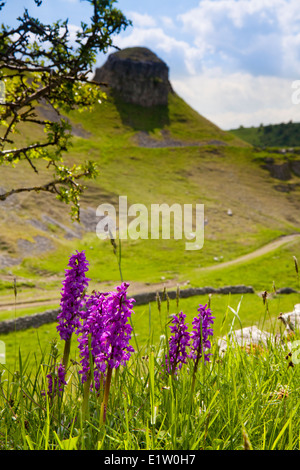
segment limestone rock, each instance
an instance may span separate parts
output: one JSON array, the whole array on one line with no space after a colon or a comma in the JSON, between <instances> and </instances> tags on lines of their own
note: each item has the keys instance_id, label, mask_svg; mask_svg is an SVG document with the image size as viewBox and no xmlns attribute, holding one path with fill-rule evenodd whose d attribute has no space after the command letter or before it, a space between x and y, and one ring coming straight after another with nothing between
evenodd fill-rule
<instances>
[{"instance_id":1,"label":"limestone rock","mask_svg":"<svg viewBox=\"0 0 300 470\"><path fill-rule=\"evenodd\" d=\"M276 294L290 294L297 293L298 291L292 288L288 287L282 287L284 288L280 288L276 290Z\"/></svg>"},{"instance_id":2,"label":"limestone rock","mask_svg":"<svg viewBox=\"0 0 300 470\"><path fill-rule=\"evenodd\" d=\"M293 311L291 312L285 313L281 313L278 318L278 319L282 321L286 329L286 332L294 331L298 329L300 329L300 304L296 304Z\"/></svg>"},{"instance_id":3,"label":"limestone rock","mask_svg":"<svg viewBox=\"0 0 300 470\"><path fill-rule=\"evenodd\" d=\"M274 337L269 333L261 330L255 326L251 326L243 329L233 331L231 336L226 335L219 340L218 345L220 349L220 354L224 354L229 344L236 345L243 347L256 346L267 346L268 342Z\"/></svg>"},{"instance_id":4,"label":"limestone rock","mask_svg":"<svg viewBox=\"0 0 300 470\"><path fill-rule=\"evenodd\" d=\"M293 172L296 176L300 177L300 161L298 160L294 160L296 161L291 161L291 167Z\"/></svg>"},{"instance_id":5,"label":"limestone rock","mask_svg":"<svg viewBox=\"0 0 300 470\"><path fill-rule=\"evenodd\" d=\"M284 181L288 180L292 177L292 173L299 177L300 175L300 161L287 158L286 161L278 164L276 164L273 158L268 157L264 159L265 163L261 166L269 171L271 176L276 179Z\"/></svg>"},{"instance_id":6,"label":"limestone rock","mask_svg":"<svg viewBox=\"0 0 300 470\"><path fill-rule=\"evenodd\" d=\"M291 173L290 162L288 161L283 163L277 164L275 164L272 160L274 159L268 159L265 165L261 166L264 168L268 170L269 170L271 176L276 179L284 181L289 180L291 177Z\"/></svg>"},{"instance_id":7,"label":"limestone rock","mask_svg":"<svg viewBox=\"0 0 300 470\"><path fill-rule=\"evenodd\" d=\"M100 83L106 84L116 92L124 102L136 104L146 107L150 107L158 105L167 105L169 92L173 92L168 78L169 72L168 66L155 54L147 48L139 47L134 47L121 50L110 55L104 65L100 68L96 69L94 80Z\"/></svg>"}]
</instances>

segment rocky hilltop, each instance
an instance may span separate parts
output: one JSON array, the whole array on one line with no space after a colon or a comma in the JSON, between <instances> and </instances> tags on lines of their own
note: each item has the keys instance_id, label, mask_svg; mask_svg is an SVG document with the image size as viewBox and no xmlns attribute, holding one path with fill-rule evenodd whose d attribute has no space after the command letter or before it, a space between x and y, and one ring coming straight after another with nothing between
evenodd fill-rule
<instances>
[{"instance_id":1,"label":"rocky hilltop","mask_svg":"<svg viewBox=\"0 0 300 470\"><path fill-rule=\"evenodd\" d=\"M158 105L167 105L168 101L168 94L173 91L169 79L169 69L165 62L149 49L142 47L125 48L110 55L104 65L100 68L96 69L94 80L98 82L108 85L124 102L136 104L146 107L150 107Z\"/></svg>"}]
</instances>

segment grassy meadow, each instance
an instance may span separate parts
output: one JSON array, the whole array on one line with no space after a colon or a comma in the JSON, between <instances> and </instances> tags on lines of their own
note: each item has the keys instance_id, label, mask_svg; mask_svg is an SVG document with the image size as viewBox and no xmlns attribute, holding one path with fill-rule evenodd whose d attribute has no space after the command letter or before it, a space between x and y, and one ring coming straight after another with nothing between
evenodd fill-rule
<instances>
[{"instance_id":1,"label":"grassy meadow","mask_svg":"<svg viewBox=\"0 0 300 470\"><path fill-rule=\"evenodd\" d=\"M270 342L265 348L248 350L230 345L223 356L218 352L217 335L228 330L236 318L235 328L240 327L239 322L228 305L238 313L242 323L246 319L275 331L279 329L274 318L282 308L288 308L299 299L295 295L275 298L269 302L270 318L262 301L258 296L244 295L241 302L241 296L216 296L211 299L211 306L216 316L211 361L200 365L194 389L191 382L192 362L188 362L180 371L175 379L164 373L163 358L166 353L165 326L169 313L181 309L186 312L188 322L194 316L198 303L207 302L207 298L196 297L179 301L179 305L174 301L162 302L160 313L155 303L135 308L134 321L135 339L131 340L136 350L128 364L113 375L105 424L101 423L100 408L102 395L92 389L89 395L88 410L83 411L83 397L85 393L78 375L79 356L75 337L72 343L67 383L63 397L51 400L43 395L46 385L46 377L54 357L61 357L63 350L63 342L59 341L53 324L12 334L0 338L6 342L7 362L1 373L1 422L0 441L2 449L61 450L158 451L190 450L193 454L199 450L299 450L299 414L298 410L299 366L290 366L289 350L286 344L275 345Z\"/></svg>"},{"instance_id":2,"label":"grassy meadow","mask_svg":"<svg viewBox=\"0 0 300 470\"><path fill-rule=\"evenodd\" d=\"M181 276L190 279L198 269L215 263L215 257L224 262L252 251L281 236L299 231L299 189L296 184L294 192L279 192L276 188L276 181L260 166L266 152L254 152L252 147L228 133L222 131L194 111L176 95L170 95L169 108L144 111L139 107L109 100L100 105L92 112L73 113L70 117L77 127L81 129L84 137L75 137L72 150L65 159L79 161L89 159L97 161L100 175L93 181L88 183L81 204L83 210L89 208L95 212L98 205L107 202L114 204L118 211L118 199L121 194L127 196L128 204L143 203L150 212L150 204L204 204L206 221L204 249L192 252L186 251L184 247L185 240L133 240L123 241L122 259L125 276L131 282L159 282L162 277L176 279ZM93 258L93 278L102 281L116 280L118 275L108 243L101 242L92 231L71 239L64 229L77 230L78 226L71 223L67 208L48 195L27 194L7 201L1 208L2 224L0 243L2 253L16 260L16 265L1 268L0 293L4 294L7 278L16 276L21 282L49 288L57 275L61 277L69 255L75 248L86 249ZM8 167L1 167L1 176L8 186L13 187L21 174L29 184L34 184L35 174L22 162L13 171ZM50 245L48 249L35 249L35 237L44 237ZM146 134L152 143L147 147L139 145L139 133ZM43 166L40 170L39 181L47 177ZM131 261L143 259L143 270L137 262ZM172 141L165 147L166 136ZM233 216L226 215L230 208ZM30 129L25 129L24 134L30 133ZM176 146L173 141L182 143Z\"/></svg>"},{"instance_id":3,"label":"grassy meadow","mask_svg":"<svg viewBox=\"0 0 300 470\"><path fill-rule=\"evenodd\" d=\"M281 312L290 312L300 300L300 294L276 294L276 289L287 287L300 290L293 257L299 257L300 242L298 238L277 248L229 266L225 263L250 253L285 235L299 234L300 222L298 178L288 183L295 183L293 191L278 190L277 183L261 165L267 155L278 159L277 152L255 151L249 144L230 133L222 131L193 110L176 95L170 94L169 106L145 111L137 106L127 105L111 97L91 112L73 112L69 117L77 131L72 149L66 157L69 161L92 159L98 163L99 176L88 184L81 203L82 209L95 211L99 204L107 201L117 206L119 195L127 195L128 204L143 203L149 210L152 203L204 204L206 221L204 245L201 250L187 251L183 240L121 240L121 270L123 279L130 283L129 294L164 288L170 289L207 286L216 287L243 284L254 288L256 294L199 296L162 302L161 307L155 302L134 308L132 345L135 351L127 365L113 374L105 425L101 421L101 393L91 390L87 409L83 407L85 392L78 373L79 354L75 336L72 341L66 388L62 397L52 400L43 394L51 367L63 354L64 346L53 323L0 336L6 350L6 363L0 366L0 449L62 450L69 449L129 450L181 450L300 449L300 424L297 399L300 385L299 366L290 364L289 350L285 340L279 346L271 343L265 348L249 351L231 345L223 357L218 349L218 339L233 329L255 325L280 336L283 328L277 318ZM94 231L79 231L81 226L70 221L68 209L48 195L25 194L6 201L1 206L0 255L11 262L7 265L0 263L0 320L9 320L59 306L61 285L70 255L84 249L89 263L90 290L111 290L120 283L120 269L110 241L100 241ZM200 365L194 388L192 384L192 360L188 361L175 379L163 373L163 359L168 349L170 315L184 311L190 329L198 307L209 302L215 319L213 329L211 362ZM1 185L12 188L21 180L33 185L35 175L23 162L14 169L1 167ZM18 138L25 139L32 131L28 126ZM46 169L41 165L39 179L46 179ZM263 290L268 292L267 303L260 297ZM37 236L44 241L42 248L38 249ZM14 296L14 278L17 292Z\"/></svg>"}]
</instances>

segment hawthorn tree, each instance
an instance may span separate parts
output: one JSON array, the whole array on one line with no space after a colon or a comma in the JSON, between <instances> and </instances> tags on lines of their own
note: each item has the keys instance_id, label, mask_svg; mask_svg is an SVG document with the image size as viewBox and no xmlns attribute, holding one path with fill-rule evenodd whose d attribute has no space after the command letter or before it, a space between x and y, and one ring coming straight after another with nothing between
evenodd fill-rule
<instances>
[{"instance_id":1,"label":"hawthorn tree","mask_svg":"<svg viewBox=\"0 0 300 470\"><path fill-rule=\"evenodd\" d=\"M0 84L5 93L0 103L0 165L6 164L14 166L24 159L37 175L37 184L30 187L17 187L0 194L0 201L3 201L13 194L31 191L46 191L54 194L62 201L71 205L71 217L79 220L80 196L84 189L82 179L95 177L97 171L95 163L88 161L70 166L63 160L71 145L72 130L69 122L62 114L74 109L89 109L104 97L99 85L90 78L98 51L105 52L113 45L112 36L128 26L131 22L125 18L121 11L114 7L115 0L85 0L91 9L90 24L82 22L76 33L75 42L70 35L68 20L56 22L52 24L43 24L39 19L31 17L26 8L23 15L17 18L18 24L14 27L7 26L2 22L0 29ZM45 132L45 139L34 139L34 132L30 144L16 144L20 141L15 138L24 123L43 128ZM44 184L39 184L39 171L37 162L43 162L49 172L49 181ZM42 119L38 111L39 107L42 103L51 109L56 116L52 119ZM5 0L0 5L0 16L4 18ZM33 0L37 6L41 6L43 0Z\"/></svg>"}]
</instances>

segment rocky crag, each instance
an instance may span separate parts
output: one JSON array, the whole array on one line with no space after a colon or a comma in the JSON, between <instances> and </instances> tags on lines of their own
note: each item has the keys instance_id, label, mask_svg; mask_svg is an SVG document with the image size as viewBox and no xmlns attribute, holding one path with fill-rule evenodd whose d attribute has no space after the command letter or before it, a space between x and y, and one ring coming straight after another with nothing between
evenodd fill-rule
<instances>
[{"instance_id":1,"label":"rocky crag","mask_svg":"<svg viewBox=\"0 0 300 470\"><path fill-rule=\"evenodd\" d=\"M147 48L139 47L122 49L110 55L105 63L101 68L97 68L95 72L94 80L107 86L113 90L124 102L136 104L146 107L150 107L158 105L168 105L168 94L173 91L169 79L169 67L157 55Z\"/></svg>"}]
</instances>

